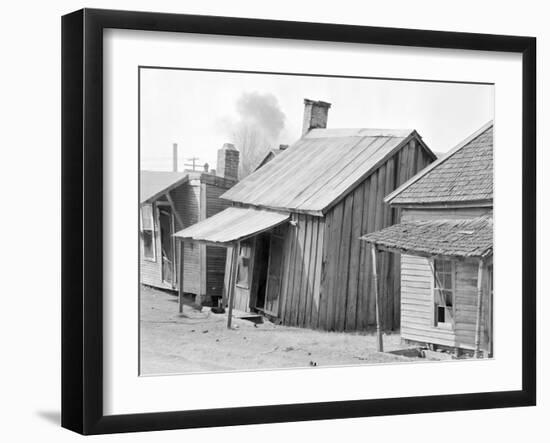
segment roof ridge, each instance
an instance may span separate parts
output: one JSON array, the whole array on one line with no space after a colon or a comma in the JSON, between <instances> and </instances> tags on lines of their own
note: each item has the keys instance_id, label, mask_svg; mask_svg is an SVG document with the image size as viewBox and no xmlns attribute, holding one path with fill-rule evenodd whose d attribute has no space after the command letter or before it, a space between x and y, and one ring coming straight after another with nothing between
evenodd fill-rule
<instances>
[{"instance_id":1,"label":"roof ridge","mask_svg":"<svg viewBox=\"0 0 550 443\"><path fill-rule=\"evenodd\" d=\"M476 131L460 142L453 148L446 153L446 155L436 160L417 174L412 177L384 198L385 203L391 204L391 200L395 199L400 194L416 182L425 176L431 171L448 160L481 135L494 125L493 119L489 121Z\"/></svg>"},{"instance_id":2,"label":"roof ridge","mask_svg":"<svg viewBox=\"0 0 550 443\"><path fill-rule=\"evenodd\" d=\"M359 127L344 127L342 128L316 128L312 129L302 136L303 139L310 139L321 138L331 136L328 134L335 134L334 137L354 136L361 137L378 137L382 136L386 137L405 138L417 130L410 128L381 128Z\"/></svg>"}]
</instances>

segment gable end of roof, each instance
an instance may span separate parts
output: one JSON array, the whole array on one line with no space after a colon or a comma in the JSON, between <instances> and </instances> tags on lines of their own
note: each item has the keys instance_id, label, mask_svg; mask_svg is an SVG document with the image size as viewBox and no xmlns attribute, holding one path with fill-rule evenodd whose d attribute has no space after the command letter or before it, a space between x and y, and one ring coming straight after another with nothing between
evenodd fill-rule
<instances>
[{"instance_id":1,"label":"gable end of roof","mask_svg":"<svg viewBox=\"0 0 550 443\"><path fill-rule=\"evenodd\" d=\"M459 153L477 139L493 127L493 121L491 120L458 144L453 148L444 156L436 160L410 179L384 198L384 202L391 205L401 205L414 204L410 202L400 201L396 201L403 193L411 188L414 188L415 184L420 181L430 173L453 158L455 154ZM478 199L471 199L471 201L492 200L485 197ZM442 200L436 203L443 203ZM424 204L429 202L420 202ZM466 198L464 201L468 201Z\"/></svg>"}]
</instances>

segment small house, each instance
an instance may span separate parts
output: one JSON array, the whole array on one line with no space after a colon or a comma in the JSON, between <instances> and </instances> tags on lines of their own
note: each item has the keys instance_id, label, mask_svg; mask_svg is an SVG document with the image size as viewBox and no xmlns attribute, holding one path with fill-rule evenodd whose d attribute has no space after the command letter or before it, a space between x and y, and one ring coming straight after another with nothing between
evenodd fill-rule
<instances>
[{"instance_id":1,"label":"small house","mask_svg":"<svg viewBox=\"0 0 550 443\"><path fill-rule=\"evenodd\" d=\"M478 355L492 355L493 349L492 329L493 277L493 124L490 122L386 197L385 202L401 213L400 223L363 236L363 240L373 245L377 252L390 251L401 257L401 337L406 340L439 347L473 351Z\"/></svg>"},{"instance_id":2,"label":"small house","mask_svg":"<svg viewBox=\"0 0 550 443\"><path fill-rule=\"evenodd\" d=\"M180 256L175 243L174 233L209 217L227 208L231 204L218 198L237 182L237 176L239 153L232 145L226 144L218 153L218 176L207 170L178 172L172 171L153 171L141 170L140 175L140 276L142 284L169 290L176 290L178 286L177 270ZM190 243L185 246L183 252L186 263L184 292L198 296L200 301L211 300L222 296L226 249L214 246L196 245Z\"/></svg>"},{"instance_id":3,"label":"small house","mask_svg":"<svg viewBox=\"0 0 550 443\"><path fill-rule=\"evenodd\" d=\"M224 304L243 312L259 312L285 325L341 331L366 330L375 324L372 274L369 270L368 244L359 240L361 234L378 230L397 222L397 211L384 204L383 198L433 161L435 156L415 130L357 129L326 129L330 103L305 99L302 138L271 158L253 173L242 180L221 196L233 206L176 234L182 244L195 243L228 247L226 268ZM386 309L385 328L392 329L399 328L399 262L389 253L380 259L386 282L383 290Z\"/></svg>"}]
</instances>

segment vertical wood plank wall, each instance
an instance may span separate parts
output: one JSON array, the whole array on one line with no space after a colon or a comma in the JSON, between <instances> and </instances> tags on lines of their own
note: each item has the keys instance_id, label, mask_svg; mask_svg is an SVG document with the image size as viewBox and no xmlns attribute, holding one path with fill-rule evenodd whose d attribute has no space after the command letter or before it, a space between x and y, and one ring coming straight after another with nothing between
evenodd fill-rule
<instances>
[{"instance_id":1,"label":"vertical wood plank wall","mask_svg":"<svg viewBox=\"0 0 550 443\"><path fill-rule=\"evenodd\" d=\"M182 227L176 222L176 231L192 225L196 223L200 220L200 184L199 180L193 180L180 186L171 192L172 198L177 211L178 211L183 222L184 226ZM199 246L189 242L185 242L184 247L184 292L188 293L199 294L200 290L200 257Z\"/></svg>"},{"instance_id":2,"label":"vertical wood plank wall","mask_svg":"<svg viewBox=\"0 0 550 443\"><path fill-rule=\"evenodd\" d=\"M370 256L367 244L359 240L360 236L398 222L399 213L383 202L384 197L430 163L430 159L416 141L412 140L352 191L323 217L293 214L293 218L297 223L296 227L290 227L285 244L285 256L280 316L283 324L339 331L364 330L375 325L374 299ZM382 325L385 330L399 328L400 316L400 261L390 253L380 253L380 272L382 307Z\"/></svg>"},{"instance_id":3,"label":"vertical wood plank wall","mask_svg":"<svg viewBox=\"0 0 550 443\"><path fill-rule=\"evenodd\" d=\"M206 295L210 297L221 297L223 290L227 248L212 246L206 246ZM205 199L203 199L206 205L205 213L207 218L212 216L221 211L231 206L230 202L219 198L230 186L220 186L207 182L203 185L205 190Z\"/></svg>"},{"instance_id":4,"label":"vertical wood plank wall","mask_svg":"<svg viewBox=\"0 0 550 443\"><path fill-rule=\"evenodd\" d=\"M282 267L281 291L279 303L279 315L283 324L295 326L312 327L317 327L319 312L320 288L320 276L322 272L323 242L323 235L325 228L325 218L298 214L293 214L292 220L296 225L289 225L285 238Z\"/></svg>"}]
</instances>

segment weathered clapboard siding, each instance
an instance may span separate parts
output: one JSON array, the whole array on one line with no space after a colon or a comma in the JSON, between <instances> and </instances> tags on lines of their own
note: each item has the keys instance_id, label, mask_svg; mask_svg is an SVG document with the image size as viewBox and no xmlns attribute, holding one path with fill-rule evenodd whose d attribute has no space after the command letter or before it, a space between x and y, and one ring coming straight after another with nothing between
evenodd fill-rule
<instances>
[{"instance_id":1,"label":"weathered clapboard siding","mask_svg":"<svg viewBox=\"0 0 550 443\"><path fill-rule=\"evenodd\" d=\"M194 181L184 183L170 191L170 194L179 217L174 217L175 231L179 230L196 223L199 219L199 185L195 179ZM168 200L162 196L154 205L154 217L156 248L156 260L152 261L142 258L140 265L140 273L141 283L165 289L175 289L175 286L169 285L162 281L162 256L158 215L156 208L157 203L168 204ZM198 293L199 287L198 273L200 268L199 263L198 247L194 246L190 244L186 244L184 250L185 263L184 272L184 288L185 292L194 293ZM183 222L183 226L179 223L179 219Z\"/></svg>"},{"instance_id":2,"label":"weathered clapboard siding","mask_svg":"<svg viewBox=\"0 0 550 443\"><path fill-rule=\"evenodd\" d=\"M206 174L196 174L193 178L170 191L170 195L178 216L174 216L175 231L188 227L207 217L211 216L231 205L230 203L219 198L235 181ZM185 242L184 247L184 292L210 296L221 296L222 292L226 255L225 248L211 247ZM154 215L156 245L156 261L141 258L140 271L141 283L166 289L173 289L177 288L162 281L160 231L158 221L158 214L155 208ZM157 202L168 206L168 200L164 197L160 197Z\"/></svg>"},{"instance_id":3,"label":"weathered clapboard siding","mask_svg":"<svg viewBox=\"0 0 550 443\"><path fill-rule=\"evenodd\" d=\"M285 245L285 263L284 267L280 317L283 324L339 331L365 330L375 325L375 302L372 287L372 274L369 247L366 243L359 240L360 235L380 229L397 222L397 212L383 202L384 197L417 172L417 168L427 165L432 158L413 140L399 151L353 189L323 217L293 213L293 220L297 222L297 226L289 228ZM381 281L386 283L381 285L383 328L394 329L399 327L400 296L399 261L391 253L381 252L380 259Z\"/></svg>"},{"instance_id":4,"label":"weathered clapboard siding","mask_svg":"<svg viewBox=\"0 0 550 443\"><path fill-rule=\"evenodd\" d=\"M476 318L477 284L477 262L456 262L455 287L455 322L454 331L441 329L434 326L433 277L429 262L426 258L401 255L401 334L403 338L418 341L465 348L473 350ZM492 208L479 207L469 208L452 207L444 209L422 208L402 208L401 221L422 220L457 219L466 219L475 218L492 212ZM488 310L488 301L484 301L485 314Z\"/></svg>"},{"instance_id":5,"label":"weathered clapboard siding","mask_svg":"<svg viewBox=\"0 0 550 443\"><path fill-rule=\"evenodd\" d=\"M452 330L434 326L433 277L430 262L426 258L401 254L401 338L422 342L428 342L451 347L455 346L455 335Z\"/></svg>"},{"instance_id":6,"label":"weathered clapboard siding","mask_svg":"<svg viewBox=\"0 0 550 443\"><path fill-rule=\"evenodd\" d=\"M418 208L405 208L401 210L401 221L422 220L456 219L470 219L475 218L492 213L492 208L486 208L482 207L474 208L454 208L442 209L422 208L416 207Z\"/></svg>"},{"instance_id":7,"label":"weathered clapboard siding","mask_svg":"<svg viewBox=\"0 0 550 443\"><path fill-rule=\"evenodd\" d=\"M156 207L153 207L153 218L155 237L155 258L154 260L143 257L143 249L140 243L140 282L143 284L165 289L173 289L172 285L165 283L162 279L162 263L160 233L159 224Z\"/></svg>"},{"instance_id":8,"label":"weathered clapboard siding","mask_svg":"<svg viewBox=\"0 0 550 443\"><path fill-rule=\"evenodd\" d=\"M455 261L455 295L454 328L438 327L434 325L433 272L428 258L406 255L401 255L401 334L404 339L468 349L474 349L475 326L476 321L477 283L478 266L475 262ZM488 300L485 300L484 306L488 311Z\"/></svg>"},{"instance_id":9,"label":"weathered clapboard siding","mask_svg":"<svg viewBox=\"0 0 550 443\"><path fill-rule=\"evenodd\" d=\"M492 218L493 169L493 154L492 121L452 150L448 154L419 173L408 185L387 197L387 202L397 210L401 222L428 221L469 220L482 217L488 219ZM477 258L469 257L465 253L463 258L453 260L454 284L453 322L436 326L435 313L433 270L430 259L401 254L401 334L403 338L421 342L470 349L474 349L477 309L479 263ZM484 280L482 283L481 349L492 353L492 255L490 255L482 273ZM442 252L434 248L434 254Z\"/></svg>"}]
</instances>

